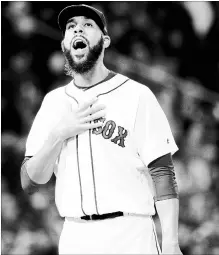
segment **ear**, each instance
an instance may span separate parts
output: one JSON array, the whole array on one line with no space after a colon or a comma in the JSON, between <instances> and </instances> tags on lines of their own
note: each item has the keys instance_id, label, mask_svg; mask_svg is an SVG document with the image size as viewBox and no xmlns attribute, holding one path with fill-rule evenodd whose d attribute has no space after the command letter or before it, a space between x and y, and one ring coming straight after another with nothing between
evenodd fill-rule
<instances>
[{"instance_id":1,"label":"ear","mask_svg":"<svg viewBox=\"0 0 219 255\"><path fill-rule=\"evenodd\" d=\"M61 43L61 47L63 53L64 51L64 41L62 39Z\"/></svg>"},{"instance_id":2,"label":"ear","mask_svg":"<svg viewBox=\"0 0 219 255\"><path fill-rule=\"evenodd\" d=\"M103 35L104 47L104 48L108 48L110 46L111 40L109 36L107 35Z\"/></svg>"}]
</instances>

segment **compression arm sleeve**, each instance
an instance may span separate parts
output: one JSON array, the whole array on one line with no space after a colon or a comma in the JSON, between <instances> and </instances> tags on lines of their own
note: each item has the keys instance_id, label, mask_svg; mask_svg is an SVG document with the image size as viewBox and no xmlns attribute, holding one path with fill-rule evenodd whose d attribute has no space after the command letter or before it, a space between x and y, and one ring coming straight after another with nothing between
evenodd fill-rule
<instances>
[{"instance_id":1,"label":"compression arm sleeve","mask_svg":"<svg viewBox=\"0 0 219 255\"><path fill-rule=\"evenodd\" d=\"M157 201L174 198L178 198L178 189L175 176L174 168L171 155L170 153L160 157L153 161L148 165L149 171L151 175L154 184L155 190L155 202Z\"/></svg>"}]
</instances>

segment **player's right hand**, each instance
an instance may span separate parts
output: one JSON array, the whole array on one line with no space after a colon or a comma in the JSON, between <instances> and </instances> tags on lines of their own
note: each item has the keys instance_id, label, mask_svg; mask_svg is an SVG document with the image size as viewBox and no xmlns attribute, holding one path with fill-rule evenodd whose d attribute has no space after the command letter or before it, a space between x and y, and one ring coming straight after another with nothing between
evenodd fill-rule
<instances>
[{"instance_id":1,"label":"player's right hand","mask_svg":"<svg viewBox=\"0 0 219 255\"><path fill-rule=\"evenodd\" d=\"M95 123L93 121L97 119L101 118L105 116L105 106L102 104L97 104L97 98L93 98L84 103L79 105L78 109L72 110L72 112L66 112L59 122L55 129L55 131L62 140L65 140L69 138L73 137L90 129L98 128L104 124L100 121Z\"/></svg>"}]
</instances>

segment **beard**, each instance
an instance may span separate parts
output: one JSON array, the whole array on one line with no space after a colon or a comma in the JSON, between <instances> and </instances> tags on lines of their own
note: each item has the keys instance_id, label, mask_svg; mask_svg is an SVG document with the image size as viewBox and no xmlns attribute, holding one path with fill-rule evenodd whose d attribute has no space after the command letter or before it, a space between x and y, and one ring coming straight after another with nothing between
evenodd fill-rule
<instances>
[{"instance_id":1,"label":"beard","mask_svg":"<svg viewBox=\"0 0 219 255\"><path fill-rule=\"evenodd\" d=\"M64 70L65 74L73 77L74 72L75 73L80 74L84 74L92 70L100 56L103 50L103 38L102 35L100 39L97 43L97 44L92 47L91 48L88 44L89 51L87 56L85 60L79 63L76 63L71 55L71 51L65 48L64 43L63 46L63 53L65 57L65 61Z\"/></svg>"}]
</instances>

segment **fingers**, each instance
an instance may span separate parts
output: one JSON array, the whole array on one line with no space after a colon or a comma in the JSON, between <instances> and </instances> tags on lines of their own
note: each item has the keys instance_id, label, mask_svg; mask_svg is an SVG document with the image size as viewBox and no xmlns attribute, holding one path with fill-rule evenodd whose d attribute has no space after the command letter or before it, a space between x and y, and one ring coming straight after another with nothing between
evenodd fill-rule
<instances>
[{"instance_id":1,"label":"fingers","mask_svg":"<svg viewBox=\"0 0 219 255\"><path fill-rule=\"evenodd\" d=\"M87 108L85 111L81 113L81 117L86 117L97 112L105 109L106 108L105 105L101 104L96 105L98 104L95 105L92 107Z\"/></svg>"},{"instance_id":2,"label":"fingers","mask_svg":"<svg viewBox=\"0 0 219 255\"><path fill-rule=\"evenodd\" d=\"M85 102L80 105L79 104L79 108L78 111L81 112L82 112L95 103L98 99L99 98L96 97L92 98Z\"/></svg>"},{"instance_id":3,"label":"fingers","mask_svg":"<svg viewBox=\"0 0 219 255\"><path fill-rule=\"evenodd\" d=\"M92 114L87 116L88 117L83 118L83 123L84 123L88 122L93 121L100 118L105 117L106 113L105 110L100 110Z\"/></svg>"},{"instance_id":4,"label":"fingers","mask_svg":"<svg viewBox=\"0 0 219 255\"><path fill-rule=\"evenodd\" d=\"M93 123L87 123L83 125L84 129L84 131L91 129L94 129L102 126L103 124L103 122L99 122L95 123L91 122Z\"/></svg>"}]
</instances>

